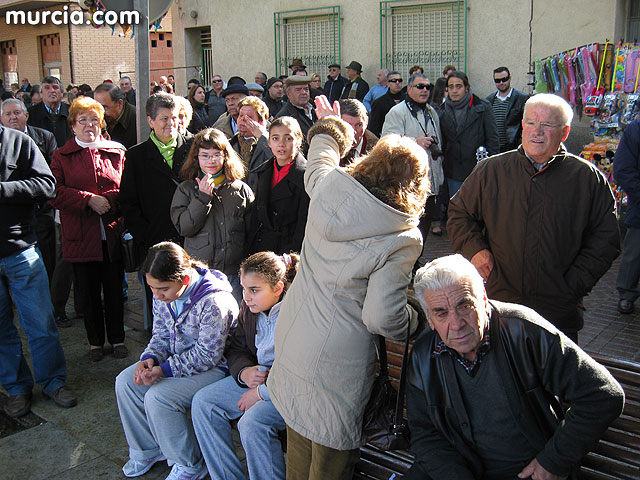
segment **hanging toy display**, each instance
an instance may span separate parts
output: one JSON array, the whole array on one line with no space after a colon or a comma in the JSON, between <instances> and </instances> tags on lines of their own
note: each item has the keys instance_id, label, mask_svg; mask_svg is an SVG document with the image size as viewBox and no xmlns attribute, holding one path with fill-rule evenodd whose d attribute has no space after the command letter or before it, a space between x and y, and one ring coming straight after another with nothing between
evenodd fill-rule
<instances>
[{"instance_id":1,"label":"hanging toy display","mask_svg":"<svg viewBox=\"0 0 640 480\"><path fill-rule=\"evenodd\" d=\"M613 175L613 159L623 130L633 121L640 118L640 93L638 89L640 82L640 44L622 43L615 45L607 40L604 44L593 43L543 58L536 57L534 65L535 79L534 77L535 93L553 93L562 97L580 112L591 118L591 125L594 141L584 146L580 156L589 161L601 170L610 184L615 197L619 215L626 210L627 196L617 184Z\"/></svg>"}]
</instances>

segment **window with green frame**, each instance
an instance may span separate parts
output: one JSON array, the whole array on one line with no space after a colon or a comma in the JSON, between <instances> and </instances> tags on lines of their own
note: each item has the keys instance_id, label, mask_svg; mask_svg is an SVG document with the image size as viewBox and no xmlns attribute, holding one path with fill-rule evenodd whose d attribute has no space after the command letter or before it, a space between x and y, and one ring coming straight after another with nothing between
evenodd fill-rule
<instances>
[{"instance_id":1,"label":"window with green frame","mask_svg":"<svg viewBox=\"0 0 640 480\"><path fill-rule=\"evenodd\" d=\"M294 59L301 59L310 75L314 73L320 73L323 78L329 64L341 62L341 49L340 10L339 6L277 12L274 13L275 59L276 75L288 74L290 65Z\"/></svg>"},{"instance_id":2,"label":"window with green frame","mask_svg":"<svg viewBox=\"0 0 640 480\"><path fill-rule=\"evenodd\" d=\"M419 1L401 0L380 1L381 62L381 66L390 70L397 70L407 79L409 69L414 65L422 66L426 75L433 82L442 75L443 68L448 64L452 64L462 71L466 71L466 0L449 2L428 3L423 0Z\"/></svg>"}]
</instances>

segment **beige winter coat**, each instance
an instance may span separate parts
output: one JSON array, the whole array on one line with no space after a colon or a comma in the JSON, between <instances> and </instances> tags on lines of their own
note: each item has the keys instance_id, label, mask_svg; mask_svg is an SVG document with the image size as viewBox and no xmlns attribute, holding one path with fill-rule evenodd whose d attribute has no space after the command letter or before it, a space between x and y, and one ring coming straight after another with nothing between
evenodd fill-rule
<instances>
[{"instance_id":1,"label":"beige winter coat","mask_svg":"<svg viewBox=\"0 0 640 480\"><path fill-rule=\"evenodd\" d=\"M330 135L316 135L311 140L304 186L311 200L299 271L284 299L275 333L275 360L267 383L273 402L289 427L313 442L339 450L355 449L362 445L362 425L364 409L369 398L375 373L376 358L373 333L396 339L405 338L408 322L417 322L415 311L407 305L407 290L413 266L421 251L422 237L417 227L418 218L398 211L377 199L356 180L339 168L339 144Z\"/></svg>"}]
</instances>

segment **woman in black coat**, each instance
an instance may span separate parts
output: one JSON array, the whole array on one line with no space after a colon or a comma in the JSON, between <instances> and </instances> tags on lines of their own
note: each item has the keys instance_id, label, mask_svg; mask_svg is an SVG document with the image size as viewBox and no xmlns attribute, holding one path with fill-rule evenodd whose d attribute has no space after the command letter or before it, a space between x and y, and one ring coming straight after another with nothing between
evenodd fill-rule
<instances>
[{"instance_id":1,"label":"woman in black coat","mask_svg":"<svg viewBox=\"0 0 640 480\"><path fill-rule=\"evenodd\" d=\"M298 122L293 118L284 116L274 120L269 129L269 144L274 156L271 160L264 163L256 172L258 178L249 239L249 254L264 251L272 251L278 254L300 251L306 225L309 202L309 197L304 188L304 174L306 167L306 160L300 152L303 136Z\"/></svg>"}]
</instances>

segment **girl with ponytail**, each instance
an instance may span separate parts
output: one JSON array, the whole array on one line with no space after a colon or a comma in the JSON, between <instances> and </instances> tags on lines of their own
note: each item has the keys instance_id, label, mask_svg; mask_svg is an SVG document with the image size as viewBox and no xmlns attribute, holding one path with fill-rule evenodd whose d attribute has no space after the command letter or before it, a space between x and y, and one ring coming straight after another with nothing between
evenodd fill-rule
<instances>
[{"instance_id":1,"label":"girl with ponytail","mask_svg":"<svg viewBox=\"0 0 640 480\"><path fill-rule=\"evenodd\" d=\"M271 402L266 382L274 357L274 333L282 299L297 271L299 256L293 253L279 256L271 252L259 252L244 260L240 266L240 281L244 292L237 327L233 333L225 354L231 375L199 391L193 398L192 419L197 438L211 478L220 479L245 479L242 466L235 453L231 438L230 420L239 419L238 428L245 453L250 480L285 480L285 463L278 432L286 428L284 421Z\"/></svg>"}]
</instances>

